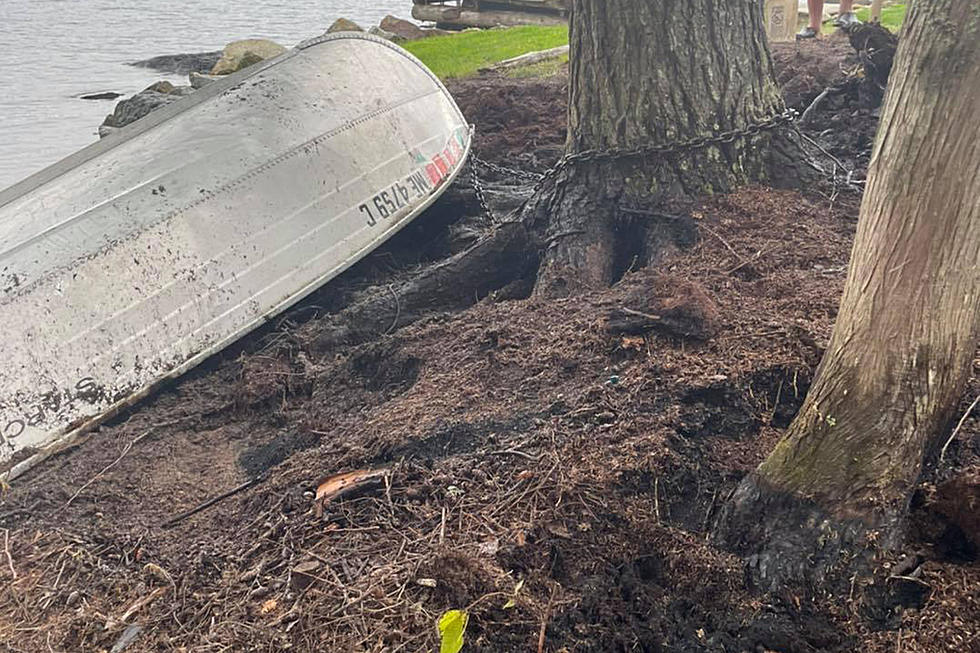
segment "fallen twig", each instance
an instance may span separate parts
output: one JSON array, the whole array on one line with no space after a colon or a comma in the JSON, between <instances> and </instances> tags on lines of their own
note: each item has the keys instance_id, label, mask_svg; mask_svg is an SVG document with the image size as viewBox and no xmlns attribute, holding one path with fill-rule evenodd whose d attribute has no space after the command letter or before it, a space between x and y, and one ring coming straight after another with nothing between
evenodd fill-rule
<instances>
[{"instance_id":1,"label":"fallen twig","mask_svg":"<svg viewBox=\"0 0 980 653\"><path fill-rule=\"evenodd\" d=\"M522 457L534 462L539 462L542 457L541 455L535 456L519 450L513 449L504 449L506 450L493 451L489 453L492 455L513 455Z\"/></svg>"},{"instance_id":2,"label":"fallen twig","mask_svg":"<svg viewBox=\"0 0 980 653\"><path fill-rule=\"evenodd\" d=\"M966 420L980 401L980 395L978 395L960 419L957 425L949 438L942 448L940 456L940 462L943 462L947 450L951 443L954 441Z\"/></svg>"},{"instance_id":3,"label":"fallen twig","mask_svg":"<svg viewBox=\"0 0 980 653\"><path fill-rule=\"evenodd\" d=\"M799 120L800 124L807 124L808 120L816 110L821 102L829 95L843 92L845 89L839 86L832 86L827 88L819 94L803 112Z\"/></svg>"},{"instance_id":4,"label":"fallen twig","mask_svg":"<svg viewBox=\"0 0 980 653\"><path fill-rule=\"evenodd\" d=\"M9 529L4 529L4 550L12 578L12 582L17 580L18 576L14 567L13 561L9 546Z\"/></svg>"},{"instance_id":5,"label":"fallen twig","mask_svg":"<svg viewBox=\"0 0 980 653\"><path fill-rule=\"evenodd\" d=\"M135 614L144 607L152 602L158 597L170 588L165 586L154 590L149 594L137 600L133 604L122 616L117 619L110 618L106 620L105 630L111 630L120 625L124 624Z\"/></svg>"},{"instance_id":6,"label":"fallen twig","mask_svg":"<svg viewBox=\"0 0 980 653\"><path fill-rule=\"evenodd\" d=\"M266 476L263 474L248 481L224 493L206 501L191 509L175 516L161 523L161 527L166 528L174 525L212 506L265 480Z\"/></svg>"},{"instance_id":7,"label":"fallen twig","mask_svg":"<svg viewBox=\"0 0 980 653\"><path fill-rule=\"evenodd\" d=\"M394 298L396 311L394 318L391 324L385 332L385 336L386 335L393 331L397 325L398 321L400 317L401 309L399 299L397 294L392 285L388 284L388 288Z\"/></svg>"},{"instance_id":8,"label":"fallen twig","mask_svg":"<svg viewBox=\"0 0 980 653\"><path fill-rule=\"evenodd\" d=\"M757 253L750 258L744 261L738 265L726 271L725 274L731 274L741 269L746 266L759 260L762 256L762 255L767 253L771 250L765 249L760 249Z\"/></svg>"},{"instance_id":9,"label":"fallen twig","mask_svg":"<svg viewBox=\"0 0 980 653\"><path fill-rule=\"evenodd\" d=\"M723 237L718 233L703 223L699 223L699 227L702 228L710 234L716 237L736 258L738 260L744 263L745 261Z\"/></svg>"},{"instance_id":10,"label":"fallen twig","mask_svg":"<svg viewBox=\"0 0 980 653\"><path fill-rule=\"evenodd\" d=\"M661 316L651 314L632 309L625 307L619 307L623 312L628 314L640 317L653 321L658 321L662 319Z\"/></svg>"},{"instance_id":11,"label":"fallen twig","mask_svg":"<svg viewBox=\"0 0 980 653\"><path fill-rule=\"evenodd\" d=\"M88 487L123 459L133 447L136 444L149 434L152 431L145 431L126 445L121 453L115 460L105 467L77 490L68 500L62 508L63 509L69 507L74 500Z\"/></svg>"},{"instance_id":12,"label":"fallen twig","mask_svg":"<svg viewBox=\"0 0 980 653\"><path fill-rule=\"evenodd\" d=\"M554 599L555 592L553 588L540 625L537 647L537 653L543 653L546 637L546 632Z\"/></svg>"}]
</instances>

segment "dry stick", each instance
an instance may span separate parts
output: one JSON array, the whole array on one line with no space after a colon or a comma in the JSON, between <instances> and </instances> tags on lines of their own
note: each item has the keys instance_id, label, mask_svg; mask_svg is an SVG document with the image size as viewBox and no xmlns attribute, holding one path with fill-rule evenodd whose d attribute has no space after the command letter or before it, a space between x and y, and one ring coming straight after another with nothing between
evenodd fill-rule
<instances>
[{"instance_id":1,"label":"dry stick","mask_svg":"<svg viewBox=\"0 0 980 653\"><path fill-rule=\"evenodd\" d=\"M801 132L798 132L800 136L830 159L842 170L849 173L846 183L860 186L859 182L852 182L850 179L852 172L835 156L815 140Z\"/></svg>"},{"instance_id":2,"label":"dry stick","mask_svg":"<svg viewBox=\"0 0 980 653\"><path fill-rule=\"evenodd\" d=\"M840 93L844 90L841 86L832 86L827 88L819 94L803 112L799 120L800 124L805 124L809 121L810 117L817 109L819 105L828 95Z\"/></svg>"},{"instance_id":3,"label":"dry stick","mask_svg":"<svg viewBox=\"0 0 980 653\"><path fill-rule=\"evenodd\" d=\"M941 449L940 462L943 462L947 450L951 443L954 441L966 420L980 401L980 396L979 394L960 419L956 427L947 441Z\"/></svg>"},{"instance_id":4,"label":"dry stick","mask_svg":"<svg viewBox=\"0 0 980 653\"><path fill-rule=\"evenodd\" d=\"M507 455L512 455L519 456L534 462L539 462L543 455L534 456L525 452L515 449L506 449L504 450L494 451L490 452L490 455L496 455L500 456Z\"/></svg>"},{"instance_id":5,"label":"dry stick","mask_svg":"<svg viewBox=\"0 0 980 653\"><path fill-rule=\"evenodd\" d=\"M699 223L699 227L702 228L722 242L727 249L735 256L738 261L745 261L724 238L718 233L703 223Z\"/></svg>"},{"instance_id":6,"label":"dry stick","mask_svg":"<svg viewBox=\"0 0 980 653\"><path fill-rule=\"evenodd\" d=\"M83 491L123 459L134 446L152 431L147 430L126 445L121 453L115 460L105 467L98 473L78 489L69 499L65 504L62 509L67 508L80 494Z\"/></svg>"},{"instance_id":7,"label":"dry stick","mask_svg":"<svg viewBox=\"0 0 980 653\"><path fill-rule=\"evenodd\" d=\"M554 599L555 591L553 587L540 627L538 640L537 653L543 653L545 644L547 624L550 620L550 614Z\"/></svg>"},{"instance_id":8,"label":"dry stick","mask_svg":"<svg viewBox=\"0 0 980 653\"><path fill-rule=\"evenodd\" d=\"M755 262L759 260L763 254L767 253L772 250L766 249L760 249L757 253L750 258L751 259L746 260L733 268L725 272L725 274L731 274L750 264Z\"/></svg>"},{"instance_id":9,"label":"dry stick","mask_svg":"<svg viewBox=\"0 0 980 653\"><path fill-rule=\"evenodd\" d=\"M397 294L392 285L388 284L388 288L392 295L395 301L396 312L393 320L391 324L385 332L384 336L388 334L395 329L400 318L400 311L401 311L399 299Z\"/></svg>"},{"instance_id":10,"label":"dry stick","mask_svg":"<svg viewBox=\"0 0 980 653\"><path fill-rule=\"evenodd\" d=\"M175 516L161 523L161 527L166 528L174 525L208 508L265 480L266 476L263 474L248 481L224 493L206 501L191 509Z\"/></svg>"},{"instance_id":11,"label":"dry stick","mask_svg":"<svg viewBox=\"0 0 980 653\"><path fill-rule=\"evenodd\" d=\"M640 317L653 321L658 321L662 319L662 317L657 315L650 314L626 307L619 307L623 312L628 314Z\"/></svg>"},{"instance_id":12,"label":"dry stick","mask_svg":"<svg viewBox=\"0 0 980 653\"><path fill-rule=\"evenodd\" d=\"M17 580L18 576L15 570L9 546L9 529L4 529L4 549L9 567L12 577L12 582Z\"/></svg>"}]
</instances>

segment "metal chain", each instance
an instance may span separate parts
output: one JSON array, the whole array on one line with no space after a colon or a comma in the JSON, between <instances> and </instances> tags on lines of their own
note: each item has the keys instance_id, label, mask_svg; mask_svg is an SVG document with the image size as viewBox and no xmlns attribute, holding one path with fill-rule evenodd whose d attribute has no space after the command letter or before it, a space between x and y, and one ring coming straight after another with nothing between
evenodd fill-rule
<instances>
[{"instance_id":1,"label":"metal chain","mask_svg":"<svg viewBox=\"0 0 980 653\"><path fill-rule=\"evenodd\" d=\"M471 159L478 165L492 172L506 176L513 177L527 181L536 182L542 178L543 174L504 166L490 162L474 155Z\"/></svg>"},{"instance_id":2,"label":"metal chain","mask_svg":"<svg viewBox=\"0 0 980 653\"><path fill-rule=\"evenodd\" d=\"M569 166L584 161L603 161L616 159L661 156L705 148L709 146L731 143L740 138L744 138L787 125L796 120L798 113L793 109L786 110L760 122L721 132L708 136L703 136L662 145L645 145L628 148L613 148L601 150L593 149L566 154L550 169L544 173L533 189L534 194L548 181L555 177Z\"/></svg>"},{"instance_id":3,"label":"metal chain","mask_svg":"<svg viewBox=\"0 0 980 653\"><path fill-rule=\"evenodd\" d=\"M538 192L545 183L556 177L566 168L583 161L604 161L618 159L668 155L732 142L793 123L798 118L798 112L793 109L787 109L782 112L760 122L710 135L693 138L662 145L645 145L626 148L592 149L566 154L553 166L542 174L502 166L489 162L474 155L471 156L471 182L482 208L491 222L495 222L492 212L486 202L483 188L476 170L477 164L493 172L535 182L532 192L532 196Z\"/></svg>"},{"instance_id":4,"label":"metal chain","mask_svg":"<svg viewBox=\"0 0 980 653\"><path fill-rule=\"evenodd\" d=\"M485 191L474 163L478 159L474 154L469 161L470 175L470 182L482 211L490 225L496 224L496 219L486 199Z\"/></svg>"}]
</instances>

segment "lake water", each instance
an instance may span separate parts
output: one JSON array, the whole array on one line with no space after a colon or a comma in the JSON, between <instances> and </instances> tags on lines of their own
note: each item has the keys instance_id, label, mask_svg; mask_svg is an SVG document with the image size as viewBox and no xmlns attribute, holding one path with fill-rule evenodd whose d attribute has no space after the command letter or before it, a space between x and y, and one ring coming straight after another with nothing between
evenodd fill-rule
<instances>
[{"instance_id":1,"label":"lake water","mask_svg":"<svg viewBox=\"0 0 980 653\"><path fill-rule=\"evenodd\" d=\"M131 95L159 79L186 84L186 77L171 76L124 64L162 54L220 50L227 42L244 38L270 38L288 47L324 32L337 17L347 17L367 28L388 14L409 18L412 0L0 0L0 190L98 139L97 127L116 102L80 100L77 96L105 90Z\"/></svg>"}]
</instances>

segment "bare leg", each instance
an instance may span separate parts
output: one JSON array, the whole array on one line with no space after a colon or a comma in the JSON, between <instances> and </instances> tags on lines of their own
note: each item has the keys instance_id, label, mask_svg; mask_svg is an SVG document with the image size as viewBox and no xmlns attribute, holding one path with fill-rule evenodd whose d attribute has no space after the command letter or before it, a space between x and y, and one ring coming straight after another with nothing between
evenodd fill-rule
<instances>
[{"instance_id":1,"label":"bare leg","mask_svg":"<svg viewBox=\"0 0 980 653\"><path fill-rule=\"evenodd\" d=\"M819 34L821 28L824 0L807 0L809 19L809 26ZM848 6L850 6L852 0L845 0ZM844 6L842 1L841 7Z\"/></svg>"},{"instance_id":2,"label":"bare leg","mask_svg":"<svg viewBox=\"0 0 980 653\"><path fill-rule=\"evenodd\" d=\"M839 14L849 13L853 11L853 0L841 0L840 5Z\"/></svg>"}]
</instances>

